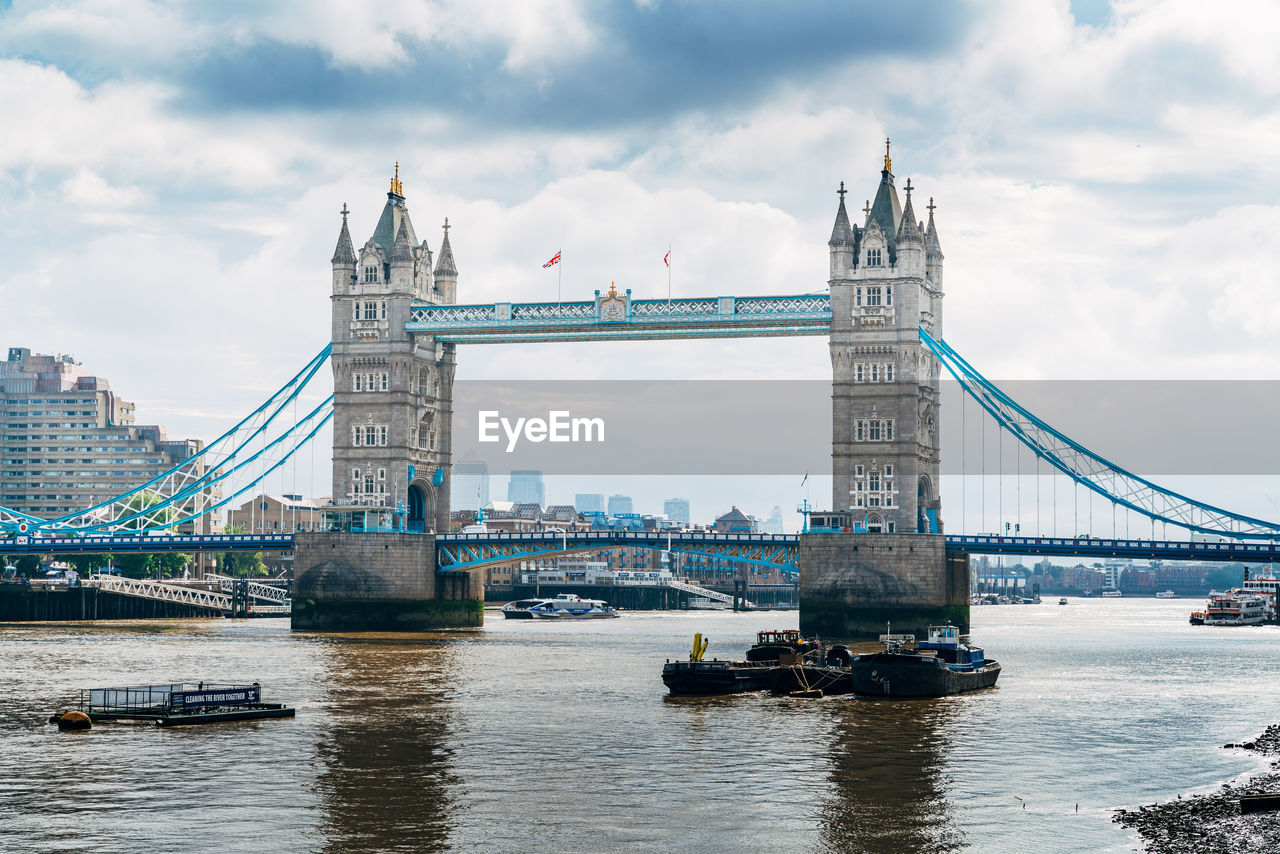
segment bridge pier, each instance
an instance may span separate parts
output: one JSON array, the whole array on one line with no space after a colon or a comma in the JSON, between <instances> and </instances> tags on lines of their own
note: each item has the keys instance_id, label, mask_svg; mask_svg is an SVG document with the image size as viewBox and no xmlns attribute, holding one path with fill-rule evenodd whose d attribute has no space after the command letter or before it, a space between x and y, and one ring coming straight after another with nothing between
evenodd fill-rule
<instances>
[{"instance_id":1,"label":"bridge pier","mask_svg":"<svg viewBox=\"0 0 1280 854\"><path fill-rule=\"evenodd\" d=\"M388 533L319 532L295 535L295 581L293 590L291 624L293 629L315 631L420 631L479 626L483 624L483 580L479 572L436 573L435 536L428 534Z\"/></svg>"},{"instance_id":2,"label":"bridge pier","mask_svg":"<svg viewBox=\"0 0 1280 854\"><path fill-rule=\"evenodd\" d=\"M890 622L894 633L911 632L923 640L928 626L949 622L969 631L968 555L947 555L944 536L936 534L809 533L801 535L798 555L800 620L799 626L804 635L842 642L876 640Z\"/></svg>"}]
</instances>

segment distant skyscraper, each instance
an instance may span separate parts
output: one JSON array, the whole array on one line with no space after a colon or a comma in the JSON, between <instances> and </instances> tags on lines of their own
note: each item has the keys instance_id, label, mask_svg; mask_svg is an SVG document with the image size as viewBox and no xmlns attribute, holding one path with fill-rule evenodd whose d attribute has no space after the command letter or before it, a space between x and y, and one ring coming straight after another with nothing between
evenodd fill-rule
<instances>
[{"instance_id":1,"label":"distant skyscraper","mask_svg":"<svg viewBox=\"0 0 1280 854\"><path fill-rule=\"evenodd\" d=\"M691 512L689 500L681 498L667 499L664 503L664 513L670 522L686 525L691 524Z\"/></svg>"},{"instance_id":2,"label":"distant skyscraper","mask_svg":"<svg viewBox=\"0 0 1280 854\"><path fill-rule=\"evenodd\" d=\"M616 494L609 497L608 502L608 515L615 516L622 514L629 514L634 512L633 505L631 497L619 494Z\"/></svg>"},{"instance_id":3,"label":"distant skyscraper","mask_svg":"<svg viewBox=\"0 0 1280 854\"><path fill-rule=\"evenodd\" d=\"M605 499L603 494L595 493L589 494L583 493L575 494L575 500L574 504L576 511L580 513L587 512L605 512Z\"/></svg>"},{"instance_id":4,"label":"distant skyscraper","mask_svg":"<svg viewBox=\"0 0 1280 854\"><path fill-rule=\"evenodd\" d=\"M472 450L467 452L458 463L454 464L451 491L451 505L453 509L477 511L490 501L489 486L489 473L487 464Z\"/></svg>"},{"instance_id":5,"label":"distant skyscraper","mask_svg":"<svg viewBox=\"0 0 1280 854\"><path fill-rule=\"evenodd\" d=\"M782 513L780 507L775 505L769 518L763 524L762 529L764 533L776 534L780 534L784 533Z\"/></svg>"},{"instance_id":6,"label":"distant skyscraper","mask_svg":"<svg viewBox=\"0 0 1280 854\"><path fill-rule=\"evenodd\" d=\"M507 500L517 503L535 503L541 506L545 506L545 490L542 472L537 470L513 470L510 475L508 487Z\"/></svg>"}]
</instances>

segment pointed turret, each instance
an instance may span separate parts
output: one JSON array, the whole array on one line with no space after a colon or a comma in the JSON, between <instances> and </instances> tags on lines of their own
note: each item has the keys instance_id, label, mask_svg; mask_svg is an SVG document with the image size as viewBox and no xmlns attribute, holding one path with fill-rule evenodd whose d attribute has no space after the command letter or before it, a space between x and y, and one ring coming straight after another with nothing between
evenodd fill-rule
<instances>
[{"instance_id":1,"label":"pointed turret","mask_svg":"<svg viewBox=\"0 0 1280 854\"><path fill-rule=\"evenodd\" d=\"M856 264L856 237L850 224L844 200L846 191L842 180L838 191L839 203L831 237L829 241L830 253L830 278L833 280L848 277Z\"/></svg>"},{"instance_id":2,"label":"pointed turret","mask_svg":"<svg viewBox=\"0 0 1280 854\"><path fill-rule=\"evenodd\" d=\"M390 261L393 266L399 263L408 263L412 261L412 249L410 244L406 225L408 219L402 219L390 254Z\"/></svg>"},{"instance_id":3,"label":"pointed turret","mask_svg":"<svg viewBox=\"0 0 1280 854\"><path fill-rule=\"evenodd\" d=\"M936 207L931 196L928 207L929 217L925 234L925 241L927 257L931 260L935 258L940 261L944 258L940 245L934 219L934 211Z\"/></svg>"},{"instance_id":4,"label":"pointed turret","mask_svg":"<svg viewBox=\"0 0 1280 854\"><path fill-rule=\"evenodd\" d=\"M332 265L355 265L356 259L351 238L348 227L347 216L349 211L345 203L341 212L342 218L342 224L334 255L331 260Z\"/></svg>"},{"instance_id":5,"label":"pointed turret","mask_svg":"<svg viewBox=\"0 0 1280 854\"><path fill-rule=\"evenodd\" d=\"M448 233L450 228L447 216L442 227L444 232L434 273L435 287L440 292L440 302L447 305L456 304L457 271Z\"/></svg>"},{"instance_id":6,"label":"pointed turret","mask_svg":"<svg viewBox=\"0 0 1280 854\"><path fill-rule=\"evenodd\" d=\"M345 294L356 276L357 262L347 223L348 208L345 202L341 212L342 218L342 224L332 261L332 288L334 294Z\"/></svg>"},{"instance_id":7,"label":"pointed turret","mask_svg":"<svg viewBox=\"0 0 1280 854\"><path fill-rule=\"evenodd\" d=\"M923 245L924 236L915 217L911 199L912 188L910 178L906 185L906 205L902 212L899 228L896 234L895 241L899 245L909 241Z\"/></svg>"},{"instance_id":8,"label":"pointed turret","mask_svg":"<svg viewBox=\"0 0 1280 854\"><path fill-rule=\"evenodd\" d=\"M446 218L443 227L444 234L435 271L436 276L451 276L456 277L458 273L451 248L448 232L450 227Z\"/></svg>"}]
</instances>

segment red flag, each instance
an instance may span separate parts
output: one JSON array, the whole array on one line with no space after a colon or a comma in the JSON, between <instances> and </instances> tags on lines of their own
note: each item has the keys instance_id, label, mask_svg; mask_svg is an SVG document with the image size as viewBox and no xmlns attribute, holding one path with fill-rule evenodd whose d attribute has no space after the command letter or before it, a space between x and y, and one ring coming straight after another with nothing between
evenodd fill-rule
<instances>
[{"instance_id":1,"label":"red flag","mask_svg":"<svg viewBox=\"0 0 1280 854\"><path fill-rule=\"evenodd\" d=\"M669 262L670 250L669 250L664 257L664 265L668 266L669 267L670 266Z\"/></svg>"},{"instance_id":2,"label":"red flag","mask_svg":"<svg viewBox=\"0 0 1280 854\"><path fill-rule=\"evenodd\" d=\"M557 250L557 253L547 262L543 266L543 268L548 268L560 263L561 259L561 252Z\"/></svg>"}]
</instances>

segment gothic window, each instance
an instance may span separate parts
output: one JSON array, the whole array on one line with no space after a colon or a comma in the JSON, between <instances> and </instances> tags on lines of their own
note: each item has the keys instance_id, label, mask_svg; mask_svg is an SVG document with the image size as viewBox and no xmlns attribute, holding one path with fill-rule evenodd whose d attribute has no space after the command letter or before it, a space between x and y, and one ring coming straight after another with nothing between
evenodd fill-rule
<instances>
[{"instance_id":1,"label":"gothic window","mask_svg":"<svg viewBox=\"0 0 1280 854\"><path fill-rule=\"evenodd\" d=\"M379 305L380 313L380 319L385 320L387 316L387 301L381 301Z\"/></svg>"},{"instance_id":2,"label":"gothic window","mask_svg":"<svg viewBox=\"0 0 1280 854\"><path fill-rule=\"evenodd\" d=\"M377 282L377 268L375 264L364 268L364 283L373 283Z\"/></svg>"},{"instance_id":3,"label":"gothic window","mask_svg":"<svg viewBox=\"0 0 1280 854\"><path fill-rule=\"evenodd\" d=\"M364 492L371 495L374 493L374 480L373 473L371 472L365 477L364 484Z\"/></svg>"},{"instance_id":4,"label":"gothic window","mask_svg":"<svg viewBox=\"0 0 1280 854\"><path fill-rule=\"evenodd\" d=\"M388 443L388 429L385 425L378 428L378 444L385 447Z\"/></svg>"},{"instance_id":5,"label":"gothic window","mask_svg":"<svg viewBox=\"0 0 1280 854\"><path fill-rule=\"evenodd\" d=\"M864 382L864 367L863 363L857 363L855 367L855 382Z\"/></svg>"},{"instance_id":6,"label":"gothic window","mask_svg":"<svg viewBox=\"0 0 1280 854\"><path fill-rule=\"evenodd\" d=\"M378 303L371 301L364 303L363 319L367 321L378 320Z\"/></svg>"},{"instance_id":7,"label":"gothic window","mask_svg":"<svg viewBox=\"0 0 1280 854\"><path fill-rule=\"evenodd\" d=\"M875 383L880 381L880 365L872 363L871 368L871 382Z\"/></svg>"},{"instance_id":8,"label":"gothic window","mask_svg":"<svg viewBox=\"0 0 1280 854\"><path fill-rule=\"evenodd\" d=\"M363 375L359 373L355 373L353 376L353 391L358 392L363 391Z\"/></svg>"},{"instance_id":9,"label":"gothic window","mask_svg":"<svg viewBox=\"0 0 1280 854\"><path fill-rule=\"evenodd\" d=\"M879 492L881 487L881 482L879 473L873 471L868 477L868 490L874 492Z\"/></svg>"},{"instance_id":10,"label":"gothic window","mask_svg":"<svg viewBox=\"0 0 1280 854\"><path fill-rule=\"evenodd\" d=\"M863 441L865 434L865 422L861 420L857 420L855 426L855 435L856 441Z\"/></svg>"},{"instance_id":11,"label":"gothic window","mask_svg":"<svg viewBox=\"0 0 1280 854\"><path fill-rule=\"evenodd\" d=\"M892 534L896 532L896 521L888 521L888 533Z\"/></svg>"},{"instance_id":12,"label":"gothic window","mask_svg":"<svg viewBox=\"0 0 1280 854\"><path fill-rule=\"evenodd\" d=\"M360 319L360 315L361 303L358 301L352 303L353 307L353 320L357 321Z\"/></svg>"},{"instance_id":13,"label":"gothic window","mask_svg":"<svg viewBox=\"0 0 1280 854\"><path fill-rule=\"evenodd\" d=\"M363 427L357 426L352 428L352 445L358 447L363 444Z\"/></svg>"},{"instance_id":14,"label":"gothic window","mask_svg":"<svg viewBox=\"0 0 1280 854\"><path fill-rule=\"evenodd\" d=\"M865 470L863 465L857 465L855 471L856 477L860 478L864 476Z\"/></svg>"},{"instance_id":15,"label":"gothic window","mask_svg":"<svg viewBox=\"0 0 1280 854\"><path fill-rule=\"evenodd\" d=\"M380 376L380 391L388 391L388 373L384 372Z\"/></svg>"},{"instance_id":16,"label":"gothic window","mask_svg":"<svg viewBox=\"0 0 1280 854\"><path fill-rule=\"evenodd\" d=\"M892 419L884 421L884 437L885 441L893 441L894 433L894 421Z\"/></svg>"},{"instance_id":17,"label":"gothic window","mask_svg":"<svg viewBox=\"0 0 1280 854\"><path fill-rule=\"evenodd\" d=\"M892 286L888 284L885 288L885 306L892 306Z\"/></svg>"},{"instance_id":18,"label":"gothic window","mask_svg":"<svg viewBox=\"0 0 1280 854\"><path fill-rule=\"evenodd\" d=\"M880 441L881 429L881 422L877 420L870 420L868 427L868 439L871 441Z\"/></svg>"},{"instance_id":19,"label":"gothic window","mask_svg":"<svg viewBox=\"0 0 1280 854\"><path fill-rule=\"evenodd\" d=\"M863 305L862 299L863 297L862 289L862 287L855 288L855 306L859 307Z\"/></svg>"},{"instance_id":20,"label":"gothic window","mask_svg":"<svg viewBox=\"0 0 1280 854\"><path fill-rule=\"evenodd\" d=\"M885 365L885 382L894 383L894 366L892 362Z\"/></svg>"},{"instance_id":21,"label":"gothic window","mask_svg":"<svg viewBox=\"0 0 1280 854\"><path fill-rule=\"evenodd\" d=\"M892 478L893 474L893 469L892 465L886 465L884 468L884 476L886 479Z\"/></svg>"},{"instance_id":22,"label":"gothic window","mask_svg":"<svg viewBox=\"0 0 1280 854\"><path fill-rule=\"evenodd\" d=\"M867 306L881 306L881 288L877 286L878 287L867 287Z\"/></svg>"},{"instance_id":23,"label":"gothic window","mask_svg":"<svg viewBox=\"0 0 1280 854\"><path fill-rule=\"evenodd\" d=\"M867 266L874 267L882 266L881 259L881 250L877 248L867 250Z\"/></svg>"}]
</instances>

